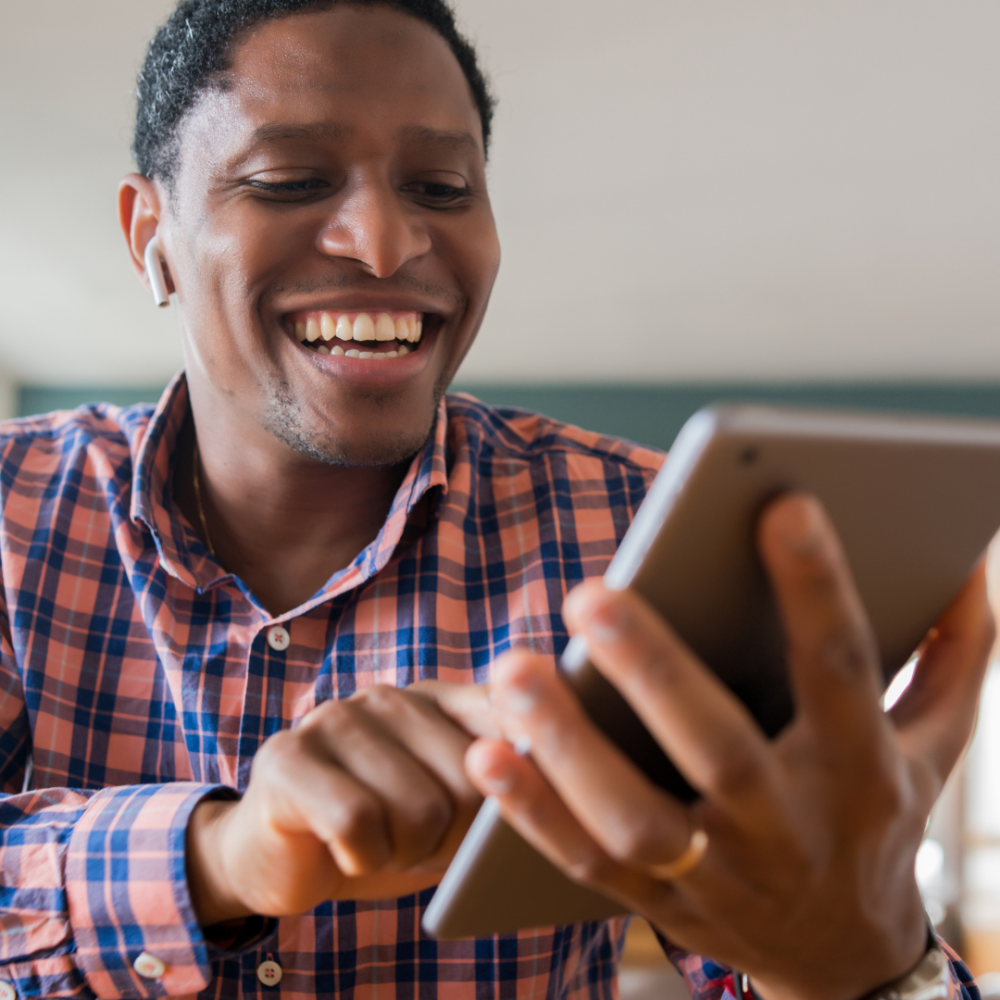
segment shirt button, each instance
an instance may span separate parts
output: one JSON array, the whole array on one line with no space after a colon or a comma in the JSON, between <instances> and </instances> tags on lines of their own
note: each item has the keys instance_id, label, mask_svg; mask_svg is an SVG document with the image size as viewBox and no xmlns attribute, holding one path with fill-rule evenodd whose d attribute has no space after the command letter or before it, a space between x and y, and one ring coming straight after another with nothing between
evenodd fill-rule
<instances>
[{"instance_id":1,"label":"shirt button","mask_svg":"<svg viewBox=\"0 0 1000 1000\"><path fill-rule=\"evenodd\" d=\"M13 986L8 982L4 981L0 981L0 1000L17 1000L17 995Z\"/></svg>"},{"instance_id":2,"label":"shirt button","mask_svg":"<svg viewBox=\"0 0 1000 1000\"><path fill-rule=\"evenodd\" d=\"M279 625L275 625L267 631L267 641L271 648L277 651L286 651L290 645L290 635L287 629Z\"/></svg>"},{"instance_id":3,"label":"shirt button","mask_svg":"<svg viewBox=\"0 0 1000 1000\"><path fill-rule=\"evenodd\" d=\"M276 986L281 982L283 975L283 971L278 963L269 960L261 963L257 969L257 976L261 983L267 986Z\"/></svg>"},{"instance_id":4,"label":"shirt button","mask_svg":"<svg viewBox=\"0 0 1000 1000\"><path fill-rule=\"evenodd\" d=\"M147 979L159 979L166 973L166 965L162 960L146 952L143 952L134 960L133 967L140 976Z\"/></svg>"}]
</instances>

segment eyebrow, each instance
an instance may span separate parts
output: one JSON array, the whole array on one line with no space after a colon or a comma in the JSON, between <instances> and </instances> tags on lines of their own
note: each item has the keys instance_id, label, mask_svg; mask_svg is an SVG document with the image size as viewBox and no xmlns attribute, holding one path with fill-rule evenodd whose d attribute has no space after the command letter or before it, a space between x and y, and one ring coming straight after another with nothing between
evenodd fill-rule
<instances>
[{"instance_id":1,"label":"eyebrow","mask_svg":"<svg viewBox=\"0 0 1000 1000\"><path fill-rule=\"evenodd\" d=\"M313 141L327 139L343 139L354 131L352 127L334 123L306 123L277 121L265 123L254 130L247 148L252 149L260 145L267 145L290 141ZM469 131L437 129L427 126L411 125L401 129L399 135L406 141L428 145L434 145L458 151L468 150L481 151L480 143Z\"/></svg>"},{"instance_id":2,"label":"eyebrow","mask_svg":"<svg viewBox=\"0 0 1000 1000\"><path fill-rule=\"evenodd\" d=\"M250 146L293 140L311 140L331 138L343 138L353 130L348 127L334 123L269 122L258 127L252 134Z\"/></svg>"},{"instance_id":3,"label":"eyebrow","mask_svg":"<svg viewBox=\"0 0 1000 1000\"><path fill-rule=\"evenodd\" d=\"M456 150L469 149L480 151L480 144L471 133L460 130L444 130L423 126L407 126L401 130L402 137L408 140L428 144L437 145Z\"/></svg>"}]
</instances>

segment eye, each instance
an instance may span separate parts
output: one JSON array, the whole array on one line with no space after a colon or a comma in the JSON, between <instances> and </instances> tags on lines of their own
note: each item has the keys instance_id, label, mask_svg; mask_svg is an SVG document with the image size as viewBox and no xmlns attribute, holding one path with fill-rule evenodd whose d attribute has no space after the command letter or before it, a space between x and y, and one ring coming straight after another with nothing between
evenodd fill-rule
<instances>
[{"instance_id":1,"label":"eye","mask_svg":"<svg viewBox=\"0 0 1000 1000\"><path fill-rule=\"evenodd\" d=\"M265 181L254 177L246 181L246 185L254 190L281 200L301 200L306 197L329 188L329 183L319 178L311 178L299 180L281 181Z\"/></svg>"},{"instance_id":2,"label":"eye","mask_svg":"<svg viewBox=\"0 0 1000 1000\"><path fill-rule=\"evenodd\" d=\"M469 197L470 192L468 187L456 185L435 181L416 181L403 185L402 190L415 196L419 200L427 204L439 207L450 207L460 204Z\"/></svg>"}]
</instances>

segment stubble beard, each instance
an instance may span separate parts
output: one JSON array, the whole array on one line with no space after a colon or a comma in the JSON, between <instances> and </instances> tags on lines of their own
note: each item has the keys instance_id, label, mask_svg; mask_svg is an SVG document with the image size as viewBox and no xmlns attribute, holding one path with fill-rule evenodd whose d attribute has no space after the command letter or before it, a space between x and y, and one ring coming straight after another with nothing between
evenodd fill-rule
<instances>
[{"instance_id":1,"label":"stubble beard","mask_svg":"<svg viewBox=\"0 0 1000 1000\"><path fill-rule=\"evenodd\" d=\"M287 383L279 383L273 388L262 426L279 440L307 459L328 465L359 468L395 465L411 459L425 444L432 431L439 404L449 383L442 377L435 385L431 405L422 421L411 430L388 432L378 427L361 441L344 440L335 427L320 431L311 428L306 417L307 411L291 392ZM365 402L376 412L390 403L387 394L374 391L365 395Z\"/></svg>"}]
</instances>

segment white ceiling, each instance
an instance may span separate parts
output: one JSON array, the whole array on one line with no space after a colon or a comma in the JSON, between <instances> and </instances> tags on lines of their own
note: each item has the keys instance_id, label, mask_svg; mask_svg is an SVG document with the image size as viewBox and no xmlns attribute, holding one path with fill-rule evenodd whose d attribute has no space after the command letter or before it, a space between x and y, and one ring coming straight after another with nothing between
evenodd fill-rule
<instances>
[{"instance_id":1,"label":"white ceiling","mask_svg":"<svg viewBox=\"0 0 1000 1000\"><path fill-rule=\"evenodd\" d=\"M994 0L755 0L618 0L459 0L460 17L483 51L501 100L491 179L505 256L489 319L463 371L464 378L526 380L920 377L1000 379L1000 5ZM128 167L132 81L145 43L173 0L4 0L0 52L0 365L19 380L40 383L151 383L180 366L173 311L156 312L129 269L113 211L117 180Z\"/></svg>"}]
</instances>

